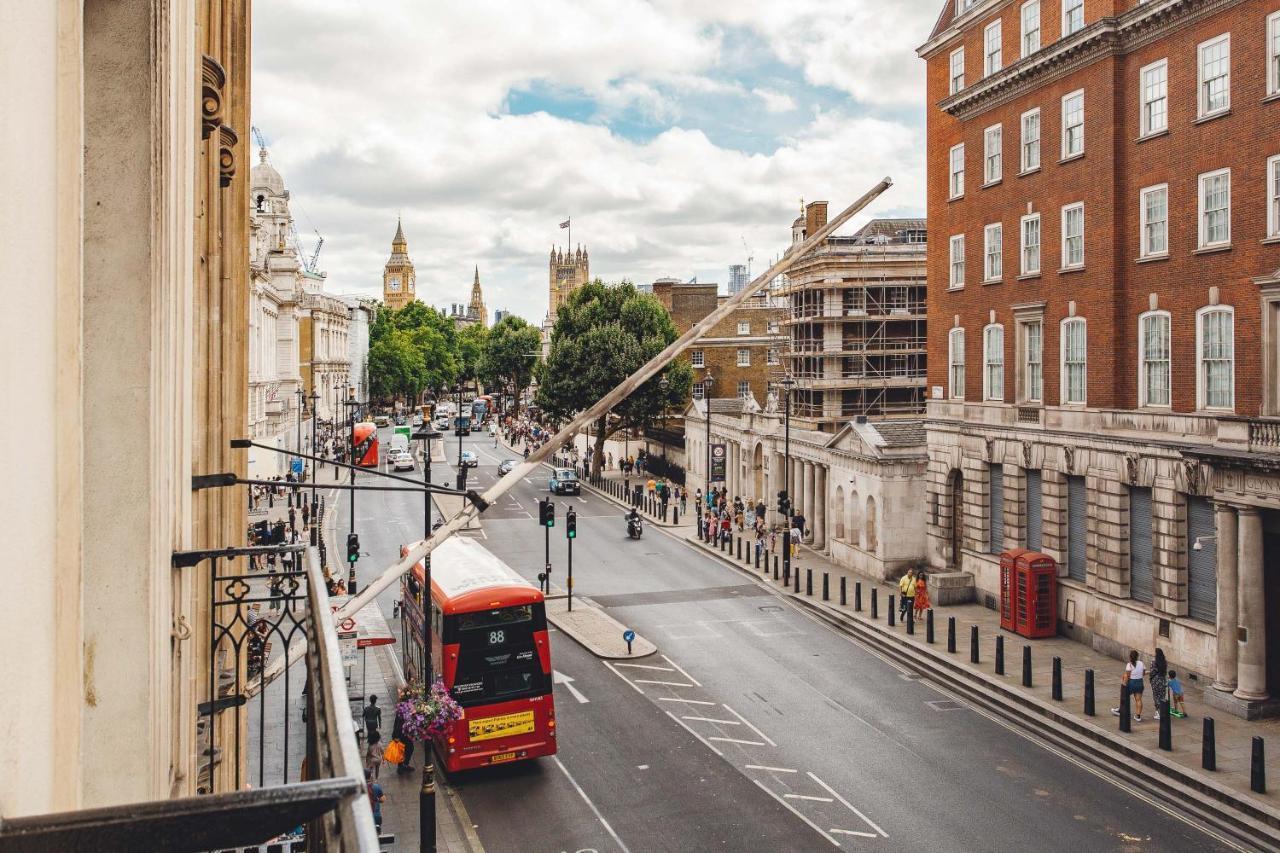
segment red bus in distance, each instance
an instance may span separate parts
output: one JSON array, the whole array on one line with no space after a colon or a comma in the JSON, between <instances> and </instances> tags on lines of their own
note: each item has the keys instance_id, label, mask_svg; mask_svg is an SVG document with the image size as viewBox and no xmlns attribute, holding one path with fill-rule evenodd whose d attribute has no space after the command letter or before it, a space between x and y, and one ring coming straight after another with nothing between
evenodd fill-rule
<instances>
[{"instance_id":1,"label":"red bus in distance","mask_svg":"<svg viewBox=\"0 0 1280 853\"><path fill-rule=\"evenodd\" d=\"M429 555L432 561L430 634L434 668L465 714L436 740L436 750L449 773L555 754L557 747L550 653L543 593L475 540L455 535L442 543ZM402 579L402 613L407 634L404 642L422 646L421 594L424 578L422 563L417 563ZM407 554L412 544L401 548L401 557Z\"/></svg>"},{"instance_id":2,"label":"red bus in distance","mask_svg":"<svg viewBox=\"0 0 1280 853\"><path fill-rule=\"evenodd\" d=\"M372 422L362 422L354 425L353 432L353 464L365 467L377 467L379 462L378 457L378 448L377 427Z\"/></svg>"}]
</instances>

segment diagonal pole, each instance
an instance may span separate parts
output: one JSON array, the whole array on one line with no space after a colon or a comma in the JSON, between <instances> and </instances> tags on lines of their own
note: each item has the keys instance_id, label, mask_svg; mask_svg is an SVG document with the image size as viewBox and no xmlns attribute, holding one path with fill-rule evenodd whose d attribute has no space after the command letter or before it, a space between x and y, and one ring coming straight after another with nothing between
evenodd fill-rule
<instances>
[{"instance_id":1,"label":"diagonal pole","mask_svg":"<svg viewBox=\"0 0 1280 853\"><path fill-rule=\"evenodd\" d=\"M783 273L874 200L893 184L887 176L805 241L790 248L776 263L682 335L595 404L577 415L550 440L488 489L482 496L484 506L491 504L538 467L582 427L603 415L631 394L642 384L663 369L683 350L720 322L746 300L753 296L777 276ZM480 513L479 506L473 502L466 505L427 539L411 548L400 561L390 566L376 579L351 598L334 616L340 620L356 612L384 590L396 583L401 575L426 556L441 542L466 525Z\"/></svg>"}]
</instances>

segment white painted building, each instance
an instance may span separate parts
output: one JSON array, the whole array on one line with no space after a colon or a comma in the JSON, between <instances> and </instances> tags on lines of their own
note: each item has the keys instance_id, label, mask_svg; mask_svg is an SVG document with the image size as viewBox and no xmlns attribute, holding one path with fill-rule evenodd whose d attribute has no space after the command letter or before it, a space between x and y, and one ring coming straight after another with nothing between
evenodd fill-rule
<instances>
[{"instance_id":1,"label":"white painted building","mask_svg":"<svg viewBox=\"0 0 1280 853\"><path fill-rule=\"evenodd\" d=\"M368 400L368 360L370 327L376 316L376 302L363 297L345 295L340 298L346 303L349 313L348 350L348 387L353 389L357 400Z\"/></svg>"}]
</instances>

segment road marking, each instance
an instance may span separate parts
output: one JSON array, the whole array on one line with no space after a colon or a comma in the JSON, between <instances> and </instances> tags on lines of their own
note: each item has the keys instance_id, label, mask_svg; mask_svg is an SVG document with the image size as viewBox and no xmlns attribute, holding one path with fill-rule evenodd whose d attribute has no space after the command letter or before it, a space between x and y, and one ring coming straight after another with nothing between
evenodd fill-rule
<instances>
[{"instance_id":1,"label":"road marking","mask_svg":"<svg viewBox=\"0 0 1280 853\"><path fill-rule=\"evenodd\" d=\"M744 724L751 728L754 732L771 746L775 747L778 745L774 742L757 727L748 721L732 708L726 704L722 706L739 719Z\"/></svg>"},{"instance_id":2,"label":"road marking","mask_svg":"<svg viewBox=\"0 0 1280 853\"><path fill-rule=\"evenodd\" d=\"M808 795L794 794L789 793L782 796L789 799L830 803L834 800L829 797L821 797Z\"/></svg>"},{"instance_id":3,"label":"road marking","mask_svg":"<svg viewBox=\"0 0 1280 853\"><path fill-rule=\"evenodd\" d=\"M677 664L664 654L661 656L695 686L702 687L702 685L685 671Z\"/></svg>"},{"instance_id":4,"label":"road marking","mask_svg":"<svg viewBox=\"0 0 1280 853\"><path fill-rule=\"evenodd\" d=\"M716 747L705 739L668 710L667 715L674 721L701 742L705 746L712 751L719 757L723 757L723 753Z\"/></svg>"},{"instance_id":5,"label":"road marking","mask_svg":"<svg viewBox=\"0 0 1280 853\"><path fill-rule=\"evenodd\" d=\"M772 772L795 773L800 772L794 769L757 765L744 765L745 769L758 770Z\"/></svg>"},{"instance_id":6,"label":"road marking","mask_svg":"<svg viewBox=\"0 0 1280 853\"><path fill-rule=\"evenodd\" d=\"M582 788L569 772L558 756L552 756L553 760L590 808L594 814L617 844L623 853L629 853L629 850Z\"/></svg>"},{"instance_id":7,"label":"road marking","mask_svg":"<svg viewBox=\"0 0 1280 853\"><path fill-rule=\"evenodd\" d=\"M766 745L762 742L731 738L725 737L713 736L708 738L708 740L720 742L733 743L742 745L761 746Z\"/></svg>"},{"instance_id":8,"label":"road marking","mask_svg":"<svg viewBox=\"0 0 1280 853\"><path fill-rule=\"evenodd\" d=\"M816 776L813 772L809 771L807 775L827 791L842 804L864 821L869 826L877 832L881 837L888 838L888 834L859 810L853 806L832 788Z\"/></svg>"},{"instance_id":9,"label":"road marking","mask_svg":"<svg viewBox=\"0 0 1280 853\"><path fill-rule=\"evenodd\" d=\"M607 661L602 661L603 664L626 683L642 695L646 695L643 690L619 672Z\"/></svg>"},{"instance_id":10,"label":"road marking","mask_svg":"<svg viewBox=\"0 0 1280 853\"><path fill-rule=\"evenodd\" d=\"M633 681L637 684L649 684L681 688L687 688L692 687L695 685L679 682L673 682L658 680L640 679L636 679Z\"/></svg>"},{"instance_id":11,"label":"road marking","mask_svg":"<svg viewBox=\"0 0 1280 853\"><path fill-rule=\"evenodd\" d=\"M675 671L670 668L651 665L633 663L619 662L614 664L615 666L619 666L669 672Z\"/></svg>"},{"instance_id":12,"label":"road marking","mask_svg":"<svg viewBox=\"0 0 1280 853\"><path fill-rule=\"evenodd\" d=\"M553 670L553 683L563 685L580 704L588 704L590 700L584 695L573 685L574 679L558 670Z\"/></svg>"},{"instance_id":13,"label":"road marking","mask_svg":"<svg viewBox=\"0 0 1280 853\"><path fill-rule=\"evenodd\" d=\"M846 830L837 828L833 828L828 831L834 834L839 834L871 838L877 838L876 834L867 832Z\"/></svg>"},{"instance_id":14,"label":"road marking","mask_svg":"<svg viewBox=\"0 0 1280 853\"><path fill-rule=\"evenodd\" d=\"M716 705L716 703L711 701L688 699L677 697L657 697L658 701L678 702L697 705L710 706Z\"/></svg>"},{"instance_id":15,"label":"road marking","mask_svg":"<svg viewBox=\"0 0 1280 853\"><path fill-rule=\"evenodd\" d=\"M645 770L649 769L649 765L647 764L643 764L641 765L637 765L637 769L641 770Z\"/></svg>"},{"instance_id":16,"label":"road marking","mask_svg":"<svg viewBox=\"0 0 1280 853\"><path fill-rule=\"evenodd\" d=\"M726 725L740 725L738 721L723 720L712 718L697 716L683 716L682 718L686 720L706 722L715 724Z\"/></svg>"},{"instance_id":17,"label":"road marking","mask_svg":"<svg viewBox=\"0 0 1280 853\"><path fill-rule=\"evenodd\" d=\"M835 846L840 847L839 842L833 837L821 829L811 820L800 812L793 806L784 799L779 796L758 780L752 780L758 787L794 814L815 831Z\"/></svg>"}]
</instances>

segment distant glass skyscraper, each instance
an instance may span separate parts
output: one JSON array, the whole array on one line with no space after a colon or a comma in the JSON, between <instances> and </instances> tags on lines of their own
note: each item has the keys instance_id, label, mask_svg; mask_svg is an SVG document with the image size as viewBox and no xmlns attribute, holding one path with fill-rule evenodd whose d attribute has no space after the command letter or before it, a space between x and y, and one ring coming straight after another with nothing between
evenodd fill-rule
<instances>
[{"instance_id":1,"label":"distant glass skyscraper","mask_svg":"<svg viewBox=\"0 0 1280 853\"><path fill-rule=\"evenodd\" d=\"M728 292L731 295L738 293L746 287L749 282L746 266L741 264L730 265L729 271Z\"/></svg>"}]
</instances>

